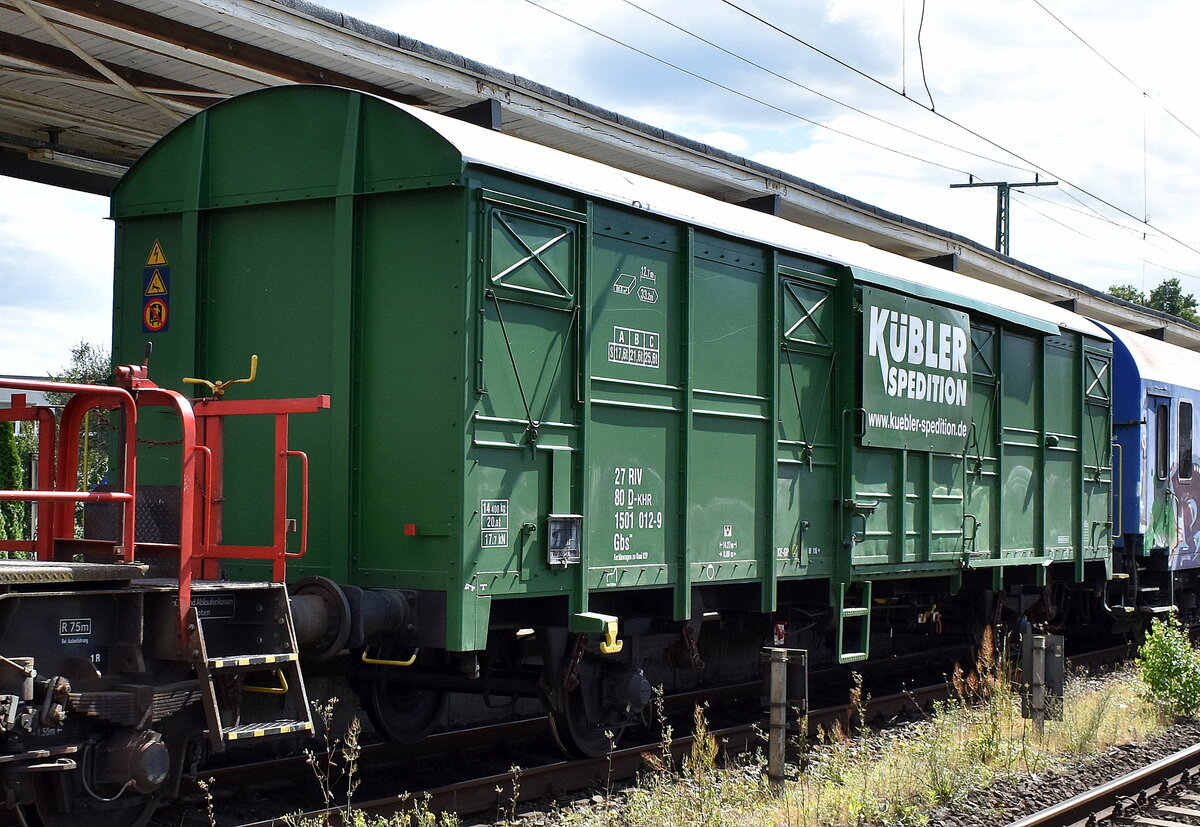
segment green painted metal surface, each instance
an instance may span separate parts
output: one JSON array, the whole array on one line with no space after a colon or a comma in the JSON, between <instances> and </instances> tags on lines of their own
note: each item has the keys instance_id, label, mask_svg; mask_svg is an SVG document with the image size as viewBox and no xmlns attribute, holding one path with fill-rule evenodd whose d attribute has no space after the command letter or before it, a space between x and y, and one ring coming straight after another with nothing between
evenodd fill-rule
<instances>
[{"instance_id":1,"label":"green painted metal surface","mask_svg":"<svg viewBox=\"0 0 1200 827\"><path fill-rule=\"evenodd\" d=\"M230 392L267 396L333 395L331 415L294 419L292 444L310 454L313 477L309 555L289 571L368 586L404 587L445 594L446 646L461 651L485 646L492 600L558 596L562 622L582 629L596 592L660 589L676 618L689 617L694 587L757 582L763 611L773 610L780 581L825 580L844 623L863 618L845 652L865 654L872 581L931 575L956 584L965 567L1074 562L1077 570L1106 554L1109 486L1107 344L987 305L945 307L944 295L793 252L765 247L473 163L427 125L394 105L356 93L317 86L270 89L222 103L177 128L138 163L113 194L118 233L114 350L118 362L141 361L144 341L155 342L151 376L175 388L185 375L225 379L243 373L251 353L260 355L259 383ZM881 440L865 424L880 367L870 356L870 306L910 309L934 330L929 370L962 379L967 418L934 442ZM263 543L267 529L251 517L256 498L269 491L263 429L254 424L232 432L225 540ZM169 326L146 330L146 268L156 242L169 266ZM550 515L582 515L578 562L550 561ZM172 449L147 446L141 472L148 483L170 477ZM237 563L232 576L262 577L262 569ZM968 373L935 364L959 354ZM150 422L145 435L165 441L170 433Z\"/></svg>"}]
</instances>

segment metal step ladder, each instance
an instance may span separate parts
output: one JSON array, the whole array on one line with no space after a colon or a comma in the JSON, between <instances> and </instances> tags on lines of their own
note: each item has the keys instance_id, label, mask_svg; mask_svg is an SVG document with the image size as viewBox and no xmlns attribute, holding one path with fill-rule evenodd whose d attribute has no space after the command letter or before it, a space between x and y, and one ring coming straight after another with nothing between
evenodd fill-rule
<instances>
[{"instance_id":1,"label":"metal step ladder","mask_svg":"<svg viewBox=\"0 0 1200 827\"><path fill-rule=\"evenodd\" d=\"M837 584L837 595L836 654L838 663L843 664L867 660L869 653L870 620L872 584L869 580Z\"/></svg>"},{"instance_id":2,"label":"metal step ladder","mask_svg":"<svg viewBox=\"0 0 1200 827\"><path fill-rule=\"evenodd\" d=\"M200 683L210 743L214 751L223 751L229 743L297 734L310 735L315 731L310 708L299 666L299 654L289 617L288 630L288 651L266 653L211 653L205 631L204 620L194 605L189 612L188 624L192 664ZM261 695L267 714L258 720L245 720L245 694Z\"/></svg>"},{"instance_id":3,"label":"metal step ladder","mask_svg":"<svg viewBox=\"0 0 1200 827\"><path fill-rule=\"evenodd\" d=\"M1146 567L1138 566L1138 582L1136 598L1136 608L1139 613L1159 616L1166 615L1177 610L1174 598L1174 580L1172 571L1152 571Z\"/></svg>"}]
</instances>

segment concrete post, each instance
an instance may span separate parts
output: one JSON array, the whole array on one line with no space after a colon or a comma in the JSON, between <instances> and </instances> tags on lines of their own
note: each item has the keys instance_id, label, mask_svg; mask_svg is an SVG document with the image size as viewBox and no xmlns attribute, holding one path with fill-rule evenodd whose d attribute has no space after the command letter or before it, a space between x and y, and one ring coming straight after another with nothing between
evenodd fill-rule
<instances>
[{"instance_id":1,"label":"concrete post","mask_svg":"<svg viewBox=\"0 0 1200 827\"><path fill-rule=\"evenodd\" d=\"M769 719L768 724L768 753L767 774L770 788L775 795L781 795L784 791L788 701L787 682L787 670L789 655L787 649L773 648L769 650L768 696Z\"/></svg>"}]
</instances>

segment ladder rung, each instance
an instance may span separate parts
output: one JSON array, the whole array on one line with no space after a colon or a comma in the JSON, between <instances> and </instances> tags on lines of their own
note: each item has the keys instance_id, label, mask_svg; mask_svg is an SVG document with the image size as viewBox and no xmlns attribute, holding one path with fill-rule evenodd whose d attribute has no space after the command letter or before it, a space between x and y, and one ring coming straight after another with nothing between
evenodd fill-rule
<instances>
[{"instance_id":1,"label":"ladder rung","mask_svg":"<svg viewBox=\"0 0 1200 827\"><path fill-rule=\"evenodd\" d=\"M230 741L267 737L302 732L313 732L313 726L310 722L301 720L278 720L274 721L244 724L223 728L221 732L223 739Z\"/></svg>"},{"instance_id":2,"label":"ladder rung","mask_svg":"<svg viewBox=\"0 0 1200 827\"><path fill-rule=\"evenodd\" d=\"M848 652L840 655L839 660L840 663L846 663L866 660L868 656L866 652Z\"/></svg>"},{"instance_id":3,"label":"ladder rung","mask_svg":"<svg viewBox=\"0 0 1200 827\"><path fill-rule=\"evenodd\" d=\"M209 659L208 663L209 669L228 669L232 668L265 666L298 661L298 653L274 653L272 654L244 655L229 656Z\"/></svg>"},{"instance_id":4,"label":"ladder rung","mask_svg":"<svg viewBox=\"0 0 1200 827\"><path fill-rule=\"evenodd\" d=\"M846 607L841 610L841 614L843 618L848 618L863 617L869 615L870 611L870 607Z\"/></svg>"}]
</instances>

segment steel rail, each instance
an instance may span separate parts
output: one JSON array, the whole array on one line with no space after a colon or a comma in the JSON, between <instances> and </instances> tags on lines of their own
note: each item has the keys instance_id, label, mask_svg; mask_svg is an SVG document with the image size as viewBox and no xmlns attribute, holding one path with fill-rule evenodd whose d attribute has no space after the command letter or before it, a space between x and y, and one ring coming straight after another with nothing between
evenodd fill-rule
<instances>
[{"instance_id":1,"label":"steel rail","mask_svg":"<svg viewBox=\"0 0 1200 827\"><path fill-rule=\"evenodd\" d=\"M1010 823L1007 827L1067 827L1090 824L1117 813L1121 800L1134 799L1158 786L1176 784L1200 765L1200 745L1194 745L1058 804Z\"/></svg>"}]
</instances>

